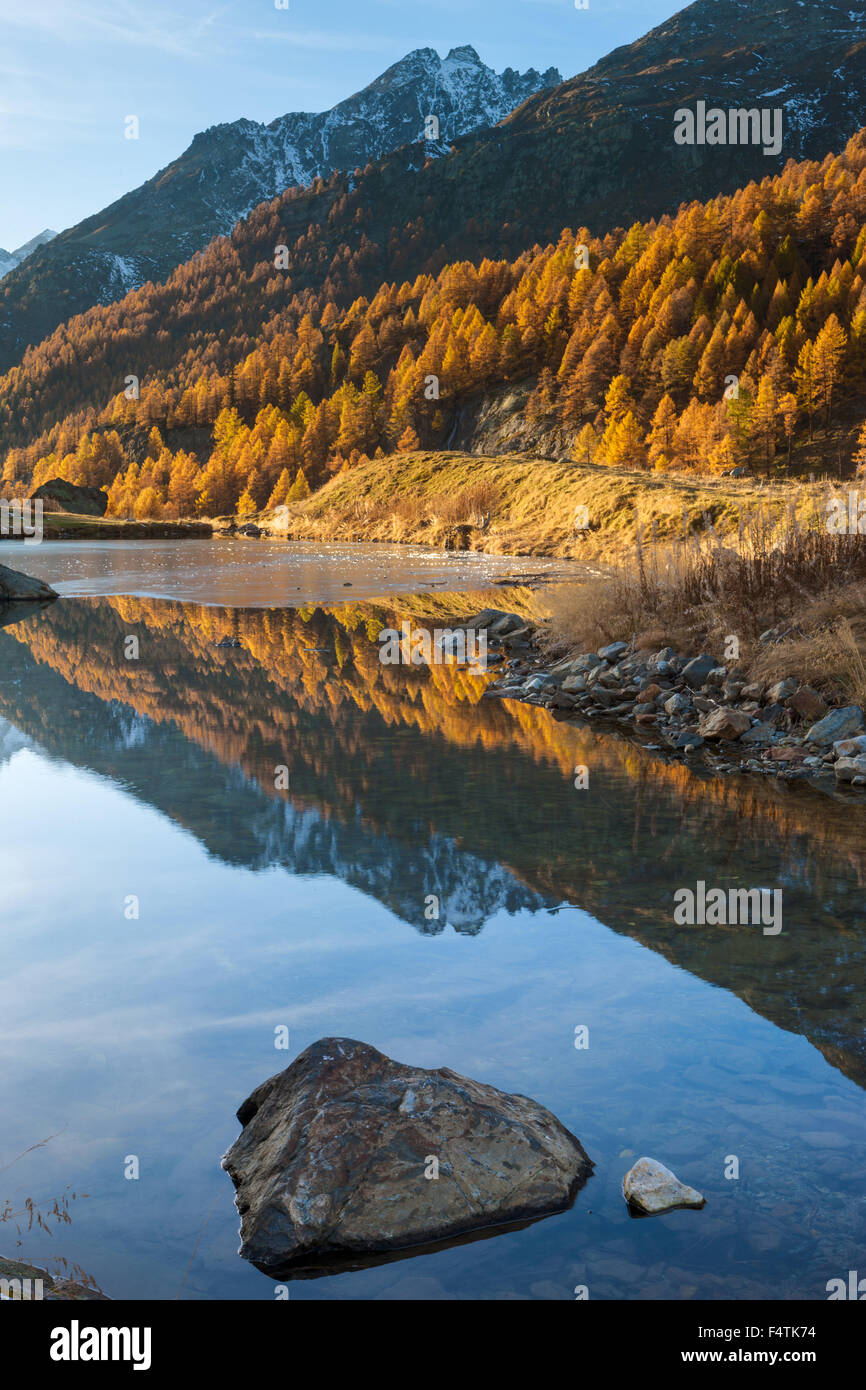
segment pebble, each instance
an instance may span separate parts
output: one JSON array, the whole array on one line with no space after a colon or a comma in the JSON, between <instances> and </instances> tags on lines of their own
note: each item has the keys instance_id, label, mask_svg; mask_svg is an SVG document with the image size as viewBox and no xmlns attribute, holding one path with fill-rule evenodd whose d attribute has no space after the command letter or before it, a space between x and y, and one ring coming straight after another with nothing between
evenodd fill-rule
<instances>
[{"instance_id":1,"label":"pebble","mask_svg":"<svg viewBox=\"0 0 866 1390\"><path fill-rule=\"evenodd\" d=\"M705 1198L695 1189L681 1182L672 1171L658 1161L647 1157L642 1157L630 1168L623 1181L623 1194L628 1204L647 1214L658 1214L682 1207L699 1208L705 1204Z\"/></svg>"}]
</instances>

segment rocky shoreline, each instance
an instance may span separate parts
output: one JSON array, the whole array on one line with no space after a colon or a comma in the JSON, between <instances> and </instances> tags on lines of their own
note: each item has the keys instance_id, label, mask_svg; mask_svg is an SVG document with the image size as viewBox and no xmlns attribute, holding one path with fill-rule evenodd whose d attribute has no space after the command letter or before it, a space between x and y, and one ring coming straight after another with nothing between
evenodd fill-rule
<instances>
[{"instance_id":1,"label":"rocky shoreline","mask_svg":"<svg viewBox=\"0 0 866 1390\"><path fill-rule=\"evenodd\" d=\"M866 790L866 724L859 705L830 705L818 691L793 677L772 683L754 682L704 651L694 657L670 649L636 651L631 644L617 641L595 651L551 657L540 640L548 633L516 614L487 609L462 627L488 633L488 664L502 665L502 674L484 691L484 698L512 699L549 708L556 719L574 719L621 731L626 727L644 746L713 773L747 772L792 781L809 781ZM783 640L785 635L774 629L761 635L764 645Z\"/></svg>"}]
</instances>

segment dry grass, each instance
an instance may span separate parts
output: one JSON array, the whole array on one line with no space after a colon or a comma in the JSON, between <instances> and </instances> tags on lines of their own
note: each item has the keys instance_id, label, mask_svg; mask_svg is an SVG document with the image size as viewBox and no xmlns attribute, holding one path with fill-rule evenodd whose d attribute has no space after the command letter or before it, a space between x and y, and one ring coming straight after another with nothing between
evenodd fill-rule
<instances>
[{"instance_id":1,"label":"dry grass","mask_svg":"<svg viewBox=\"0 0 866 1390\"><path fill-rule=\"evenodd\" d=\"M69 1203L78 1197L69 1184L63 1195L47 1204L36 1202L30 1197L22 1198L18 1207L10 1198L6 1198L0 1210L0 1224L10 1222L15 1223L17 1232L20 1238L23 1224L30 1231L34 1225L51 1234L51 1224L68 1224L72 1221L69 1212ZM3 1168L0 1173L6 1172L29 1154L53 1141L58 1135L52 1135L32 1145Z\"/></svg>"},{"instance_id":2,"label":"dry grass","mask_svg":"<svg viewBox=\"0 0 866 1390\"><path fill-rule=\"evenodd\" d=\"M844 701L866 707L866 586L856 586L840 595L840 603L856 608L854 619L846 615L822 621L815 615L808 615L803 622L804 633L769 647L758 648L751 663L751 673L756 680L777 680L793 676Z\"/></svg>"},{"instance_id":3,"label":"dry grass","mask_svg":"<svg viewBox=\"0 0 866 1390\"><path fill-rule=\"evenodd\" d=\"M489 480L481 479L463 485L456 492L402 495L393 500L378 500L366 499L364 504L354 510L353 522L375 527L390 527L394 540L412 539L419 531L426 529L443 538L445 532L456 526L468 526L484 532L499 508L500 498L499 491Z\"/></svg>"},{"instance_id":4,"label":"dry grass","mask_svg":"<svg viewBox=\"0 0 866 1390\"><path fill-rule=\"evenodd\" d=\"M449 526L464 524L475 527L469 539L470 547L492 553L567 557L584 560L622 556L632 548L636 525L651 529L660 543L714 529L719 535L735 535L742 515L762 503L780 511L793 503L801 513L815 507L820 485L761 484L749 479L710 478L618 470L596 465L533 458L523 455L477 456L453 452L418 452L378 458L334 478L305 502L290 505L279 520L271 514L274 532L300 539L398 540L437 545ZM575 514L584 507L590 523L585 531L575 530ZM268 529L269 513L255 519ZM489 512L490 522L484 529L477 523Z\"/></svg>"},{"instance_id":5,"label":"dry grass","mask_svg":"<svg viewBox=\"0 0 866 1390\"><path fill-rule=\"evenodd\" d=\"M804 523L790 511L777 519L761 508L739 526L736 537L723 538L711 531L674 547L648 544L645 534L638 534L630 560L610 566L605 573L582 584L561 586L549 596L554 631L574 646L589 650L612 640L635 639L639 647L672 646L685 653L707 648L721 659L727 637L739 638L739 668L757 679L776 680L791 674L829 692L861 702L866 696L866 536L829 535L819 513ZM780 641L761 644L757 638L772 627L785 634Z\"/></svg>"},{"instance_id":6,"label":"dry grass","mask_svg":"<svg viewBox=\"0 0 866 1390\"><path fill-rule=\"evenodd\" d=\"M276 531L296 539L405 541L438 546L459 526L467 547L502 554L566 557L583 562L588 578L547 592L555 639L586 649L635 635L640 646L671 645L684 653L705 647L721 655L726 635L739 637L741 669L764 675L791 672L825 688L852 692L866 686L860 666L866 647L866 537L829 535L825 523L829 495L827 482L766 484L752 480L638 472L516 455L492 456L420 451L377 459L334 478L307 501L289 507ZM767 648L757 642L761 631L779 626L796 629L791 638ZM589 518L586 531L574 529L578 508ZM257 519L268 529L268 514Z\"/></svg>"},{"instance_id":7,"label":"dry grass","mask_svg":"<svg viewBox=\"0 0 866 1390\"><path fill-rule=\"evenodd\" d=\"M25 1236L35 1229L51 1236L59 1227L71 1224L70 1204L89 1195L73 1191L70 1183L61 1195L47 1201L35 1200L29 1196L20 1198L17 1202L8 1196L0 1207L0 1225L14 1226L17 1247L21 1247ZM96 1280L77 1264L58 1254L45 1261L50 1278L58 1292L67 1287L68 1296L76 1297L79 1291L75 1286L86 1288L98 1294L103 1293ZM9 1279L41 1278L42 1270L25 1262L0 1257L0 1274ZM50 1143L59 1136L51 1135L29 1147L1 1169L0 1174L4 1174L27 1156Z\"/></svg>"}]
</instances>

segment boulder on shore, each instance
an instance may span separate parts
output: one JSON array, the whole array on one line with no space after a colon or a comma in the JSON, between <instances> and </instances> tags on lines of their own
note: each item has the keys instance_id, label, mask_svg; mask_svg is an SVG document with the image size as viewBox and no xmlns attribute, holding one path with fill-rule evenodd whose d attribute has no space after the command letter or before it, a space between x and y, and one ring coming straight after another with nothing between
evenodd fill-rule
<instances>
[{"instance_id":1,"label":"boulder on shore","mask_svg":"<svg viewBox=\"0 0 866 1390\"><path fill-rule=\"evenodd\" d=\"M704 684L710 672L716 668L716 663L712 656L704 652L689 661L683 666L682 675L687 684L693 689L700 689Z\"/></svg>"},{"instance_id":2,"label":"boulder on shore","mask_svg":"<svg viewBox=\"0 0 866 1390\"><path fill-rule=\"evenodd\" d=\"M568 1207L594 1167L578 1140L546 1108L526 1097L508 1094L444 1068L431 1070L399 1064L365 1043L345 1038L324 1038L309 1046L290 1066L258 1087L237 1111L243 1131L221 1161L236 1187L236 1203L241 1216L241 1255L273 1277L329 1266L348 1267L354 1259L398 1252L508 1223L542 1217Z\"/></svg>"},{"instance_id":3,"label":"boulder on shore","mask_svg":"<svg viewBox=\"0 0 866 1390\"><path fill-rule=\"evenodd\" d=\"M42 601L59 597L50 586L38 580L0 564L0 603L23 601Z\"/></svg>"},{"instance_id":4,"label":"boulder on shore","mask_svg":"<svg viewBox=\"0 0 866 1390\"><path fill-rule=\"evenodd\" d=\"M45 482L30 495L33 500L42 500L45 510L73 514L101 517L105 515L108 503L108 494L100 488L78 486L62 478L55 478Z\"/></svg>"},{"instance_id":5,"label":"boulder on shore","mask_svg":"<svg viewBox=\"0 0 866 1390\"><path fill-rule=\"evenodd\" d=\"M849 706L831 710L828 714L813 725L806 734L806 742L828 745L856 735L862 731L864 725L863 710L858 706Z\"/></svg>"},{"instance_id":6,"label":"boulder on shore","mask_svg":"<svg viewBox=\"0 0 866 1390\"><path fill-rule=\"evenodd\" d=\"M862 779L866 779L866 756L861 755L850 757L839 757L834 766L834 771L837 781L852 783L857 779L861 779L856 785L863 785Z\"/></svg>"},{"instance_id":7,"label":"boulder on shore","mask_svg":"<svg viewBox=\"0 0 866 1390\"><path fill-rule=\"evenodd\" d=\"M748 715L734 708L720 707L705 715L698 727L700 735L707 740L715 740L734 741L750 729L751 720Z\"/></svg>"}]
</instances>

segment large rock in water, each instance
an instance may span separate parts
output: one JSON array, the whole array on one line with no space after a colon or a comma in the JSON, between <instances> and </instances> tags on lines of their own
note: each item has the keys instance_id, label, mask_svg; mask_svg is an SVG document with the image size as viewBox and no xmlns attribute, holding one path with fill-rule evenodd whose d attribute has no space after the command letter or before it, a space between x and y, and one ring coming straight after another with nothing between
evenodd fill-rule
<instances>
[{"instance_id":1,"label":"large rock in water","mask_svg":"<svg viewBox=\"0 0 866 1390\"><path fill-rule=\"evenodd\" d=\"M41 499L46 510L67 513L101 517L105 515L108 503L108 494L99 488L78 486L60 477L45 482L31 494L32 499Z\"/></svg>"},{"instance_id":2,"label":"large rock in water","mask_svg":"<svg viewBox=\"0 0 866 1390\"><path fill-rule=\"evenodd\" d=\"M42 601L58 597L57 593L45 583L0 564L0 602L25 601Z\"/></svg>"},{"instance_id":3,"label":"large rock in water","mask_svg":"<svg viewBox=\"0 0 866 1390\"><path fill-rule=\"evenodd\" d=\"M260 1085L237 1111L244 1130L221 1161L234 1183L241 1222L241 1255L274 1277L324 1265L347 1265L353 1257L381 1255L507 1223L547 1215L568 1207L594 1166L579 1142L546 1108L524 1096L507 1094L447 1069L430 1070L399 1064L365 1043L343 1038L325 1038L309 1046L286 1070Z\"/></svg>"}]
</instances>

